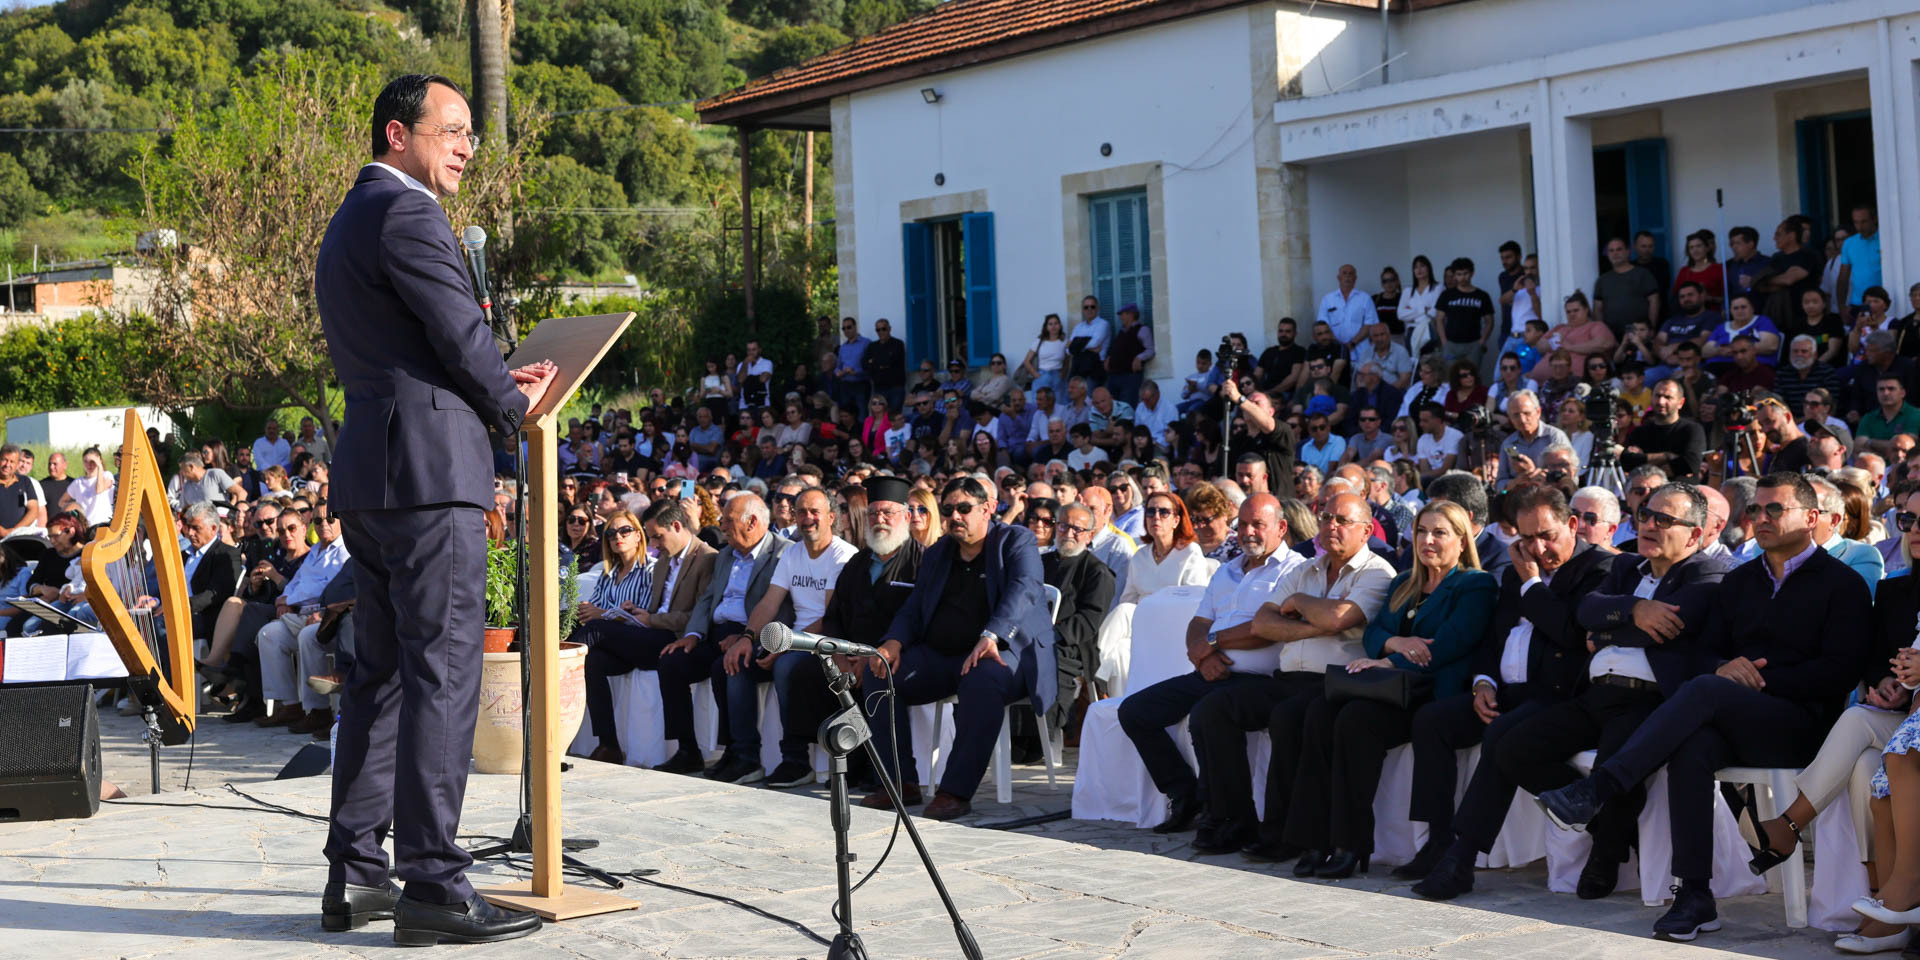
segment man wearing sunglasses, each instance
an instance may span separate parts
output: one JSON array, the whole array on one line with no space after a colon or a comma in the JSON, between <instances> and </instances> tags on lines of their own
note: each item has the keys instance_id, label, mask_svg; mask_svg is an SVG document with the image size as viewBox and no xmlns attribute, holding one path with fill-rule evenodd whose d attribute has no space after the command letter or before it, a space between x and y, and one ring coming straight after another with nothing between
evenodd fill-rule
<instances>
[{"instance_id":1,"label":"man wearing sunglasses","mask_svg":"<svg viewBox=\"0 0 1920 960\"><path fill-rule=\"evenodd\" d=\"M1541 805L1561 826L1585 825L1664 764L1668 771L1674 874L1680 881L1671 910L1654 925L1657 938L1686 941L1720 926L1709 886L1712 873L1714 771L1729 766L1802 768L1813 758L1856 683L1869 646L1871 598L1860 577L1813 542L1813 529L1820 502L1803 475L1775 473L1761 478L1748 508L1764 555L1725 574L1696 650L1697 664L1712 670L1670 687L1674 674L1659 685L1666 699L1610 759L1602 761L1587 778L1540 796ZM1667 618L1657 609L1647 620L1662 636ZM1657 494L1650 506L1657 513L1676 506ZM1589 603L1609 608L1601 618L1619 617L1621 606Z\"/></svg>"},{"instance_id":2,"label":"man wearing sunglasses","mask_svg":"<svg viewBox=\"0 0 1920 960\"><path fill-rule=\"evenodd\" d=\"M944 536L925 551L915 589L887 631L879 658L867 662L863 689L878 690L894 675L898 696L890 699L891 716L869 713L876 748L884 762L893 763L896 729L905 735L910 729L906 708L955 696L953 746L937 793L921 814L929 819L951 820L970 812L972 798L984 773L1008 704L1028 698L1041 716L1051 707L1056 690L1052 627L1042 582L1042 565L1032 534L1022 527L991 523L991 496L977 479L962 477L947 482L938 499ZM899 764L891 774L915 770L910 735L897 739ZM884 792L866 797L864 806L885 808L891 805ZM869 699L867 710L876 711L880 705ZM909 803L916 792L902 789Z\"/></svg>"}]
</instances>

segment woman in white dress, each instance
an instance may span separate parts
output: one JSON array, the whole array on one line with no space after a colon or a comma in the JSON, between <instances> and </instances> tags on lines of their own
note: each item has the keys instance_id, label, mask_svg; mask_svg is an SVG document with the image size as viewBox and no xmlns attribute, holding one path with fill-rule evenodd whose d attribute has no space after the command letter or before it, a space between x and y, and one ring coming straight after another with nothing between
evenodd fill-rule
<instances>
[{"instance_id":1,"label":"woman in white dress","mask_svg":"<svg viewBox=\"0 0 1920 960\"><path fill-rule=\"evenodd\" d=\"M1064 374L1068 345L1060 318L1057 314L1048 314L1043 320L1043 329L1020 366L1030 379L1031 389L1036 391L1043 386L1052 389L1056 397L1063 396L1065 387Z\"/></svg>"},{"instance_id":2,"label":"woman in white dress","mask_svg":"<svg viewBox=\"0 0 1920 960\"><path fill-rule=\"evenodd\" d=\"M110 522L113 513L116 490L114 477L104 469L104 458L98 447L89 447L83 454L83 476L70 483L58 506L60 510L75 510L83 514L89 526Z\"/></svg>"},{"instance_id":3,"label":"woman in white dress","mask_svg":"<svg viewBox=\"0 0 1920 960\"><path fill-rule=\"evenodd\" d=\"M1409 269L1413 280L1402 289L1396 312L1406 331L1409 349L1414 357L1421 356L1421 347L1432 338L1437 301L1443 292L1434 275L1431 261L1424 255L1416 255Z\"/></svg>"},{"instance_id":4,"label":"woman in white dress","mask_svg":"<svg viewBox=\"0 0 1920 960\"><path fill-rule=\"evenodd\" d=\"M1165 586L1206 585L1219 563L1206 557L1195 540L1195 532L1181 497L1163 490L1148 495L1142 509L1143 545L1133 553L1124 591L1116 598L1115 605L1101 627L1098 638L1100 666L1094 677L1111 695L1123 694L1130 661L1133 617L1137 604Z\"/></svg>"}]
</instances>

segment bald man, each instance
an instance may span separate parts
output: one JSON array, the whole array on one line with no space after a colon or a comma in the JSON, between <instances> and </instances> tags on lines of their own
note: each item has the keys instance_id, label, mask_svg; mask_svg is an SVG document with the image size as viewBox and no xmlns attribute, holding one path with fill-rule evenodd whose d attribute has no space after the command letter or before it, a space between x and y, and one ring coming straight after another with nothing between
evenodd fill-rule
<instances>
[{"instance_id":1,"label":"bald man","mask_svg":"<svg viewBox=\"0 0 1920 960\"><path fill-rule=\"evenodd\" d=\"M1366 335L1368 329L1378 318L1371 295L1357 288L1357 270L1352 264L1344 264L1337 269L1337 290L1328 293L1321 300L1317 319L1328 324L1337 340L1349 347L1356 346Z\"/></svg>"},{"instance_id":2,"label":"bald man","mask_svg":"<svg viewBox=\"0 0 1920 960\"><path fill-rule=\"evenodd\" d=\"M1729 501L1721 492L1710 485L1702 484L1699 488L1708 501L1708 519L1702 534L1708 545L1702 549L1702 553L1733 561L1732 551L1719 539L1728 524L1731 514L1731 507Z\"/></svg>"},{"instance_id":3,"label":"bald man","mask_svg":"<svg viewBox=\"0 0 1920 960\"><path fill-rule=\"evenodd\" d=\"M1136 540L1113 524L1114 512L1112 495L1105 487L1091 485L1079 492L1078 500L1093 512L1094 538L1088 550L1109 567L1115 578L1115 596L1124 592L1132 554L1140 547Z\"/></svg>"}]
</instances>

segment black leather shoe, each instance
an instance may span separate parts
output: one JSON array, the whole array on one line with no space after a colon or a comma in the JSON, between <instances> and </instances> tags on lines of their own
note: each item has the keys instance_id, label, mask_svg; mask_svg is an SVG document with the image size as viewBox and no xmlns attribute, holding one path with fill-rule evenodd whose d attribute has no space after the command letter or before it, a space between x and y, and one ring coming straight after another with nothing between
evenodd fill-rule
<instances>
[{"instance_id":1,"label":"black leather shoe","mask_svg":"<svg viewBox=\"0 0 1920 960\"><path fill-rule=\"evenodd\" d=\"M1547 791L1537 798L1539 804L1550 820L1563 829L1583 833L1588 825L1599 813L1603 804L1593 777L1589 776L1565 787Z\"/></svg>"},{"instance_id":2,"label":"black leather shoe","mask_svg":"<svg viewBox=\"0 0 1920 960\"><path fill-rule=\"evenodd\" d=\"M247 699L237 706L233 711L223 718L225 722L238 724L252 721L267 716L263 706L258 700Z\"/></svg>"},{"instance_id":3,"label":"black leather shoe","mask_svg":"<svg viewBox=\"0 0 1920 960\"><path fill-rule=\"evenodd\" d=\"M1208 856L1237 852L1252 838L1252 833L1237 823L1222 820L1202 822L1191 847L1197 853Z\"/></svg>"},{"instance_id":4,"label":"black leather shoe","mask_svg":"<svg viewBox=\"0 0 1920 960\"><path fill-rule=\"evenodd\" d=\"M1656 939L1690 943L1700 932L1713 932L1721 928L1714 899L1705 884L1684 883L1669 889L1675 894L1672 908L1653 925Z\"/></svg>"},{"instance_id":5,"label":"black leather shoe","mask_svg":"<svg viewBox=\"0 0 1920 960\"><path fill-rule=\"evenodd\" d=\"M401 897L394 908L394 943L405 946L432 946L443 942L480 943L514 939L531 934L543 923L536 913L505 910L489 904L476 893L463 904L442 905Z\"/></svg>"},{"instance_id":6,"label":"black leather shoe","mask_svg":"<svg viewBox=\"0 0 1920 960\"><path fill-rule=\"evenodd\" d=\"M321 924L324 930L331 932L342 932L358 928L371 921L393 919L395 906L401 895L400 887L389 882L384 888L363 886L338 882L329 882L323 889Z\"/></svg>"},{"instance_id":7,"label":"black leather shoe","mask_svg":"<svg viewBox=\"0 0 1920 960\"><path fill-rule=\"evenodd\" d=\"M1358 854L1350 851L1336 850L1327 860L1319 865L1314 872L1314 878L1332 880L1345 879L1353 876L1356 871L1363 874L1368 873L1369 867L1370 855Z\"/></svg>"},{"instance_id":8,"label":"black leather shoe","mask_svg":"<svg viewBox=\"0 0 1920 960\"><path fill-rule=\"evenodd\" d=\"M1300 857L1305 851L1299 846L1278 840L1257 840L1242 846L1240 853L1248 860L1267 863L1280 863Z\"/></svg>"},{"instance_id":9,"label":"black leather shoe","mask_svg":"<svg viewBox=\"0 0 1920 960\"><path fill-rule=\"evenodd\" d=\"M1426 842L1410 862L1395 868L1391 872L1391 876L1396 879L1407 880L1420 880L1428 876L1442 857L1446 854L1454 838L1449 834L1444 835L1436 833L1430 835Z\"/></svg>"},{"instance_id":10,"label":"black leather shoe","mask_svg":"<svg viewBox=\"0 0 1920 960\"><path fill-rule=\"evenodd\" d=\"M1472 862L1448 853L1441 856L1427 876L1411 888L1415 894L1427 899L1443 901L1452 899L1473 889L1474 882Z\"/></svg>"},{"instance_id":11,"label":"black leather shoe","mask_svg":"<svg viewBox=\"0 0 1920 960\"><path fill-rule=\"evenodd\" d=\"M653 768L655 771L679 774L702 775L705 769L704 759L697 748L687 749L683 748L662 764Z\"/></svg>"},{"instance_id":12,"label":"black leather shoe","mask_svg":"<svg viewBox=\"0 0 1920 960\"><path fill-rule=\"evenodd\" d=\"M1202 807L1196 795L1186 794L1171 799L1169 816L1166 820L1152 828L1155 833L1166 834L1182 832L1190 828L1202 811Z\"/></svg>"},{"instance_id":13,"label":"black leather shoe","mask_svg":"<svg viewBox=\"0 0 1920 960\"><path fill-rule=\"evenodd\" d=\"M1576 887L1576 895L1582 900L1593 900L1602 899L1612 894L1617 886L1622 860L1595 849L1590 854L1579 875Z\"/></svg>"},{"instance_id":14,"label":"black leather shoe","mask_svg":"<svg viewBox=\"0 0 1920 960\"><path fill-rule=\"evenodd\" d=\"M1312 878L1320 866L1328 860L1327 855L1319 850L1309 849L1301 854L1293 869L1293 876L1297 878Z\"/></svg>"}]
</instances>

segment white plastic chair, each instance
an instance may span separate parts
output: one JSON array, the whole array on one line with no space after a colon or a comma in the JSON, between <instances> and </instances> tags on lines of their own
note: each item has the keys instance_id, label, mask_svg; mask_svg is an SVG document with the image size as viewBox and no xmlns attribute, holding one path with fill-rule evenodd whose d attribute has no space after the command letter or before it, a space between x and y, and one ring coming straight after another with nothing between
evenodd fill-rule
<instances>
[{"instance_id":1,"label":"white plastic chair","mask_svg":"<svg viewBox=\"0 0 1920 960\"><path fill-rule=\"evenodd\" d=\"M1782 803L1789 803L1799 794L1796 779L1799 769L1778 768L1727 767L1715 772L1717 782L1753 785L1758 816L1764 821L1777 816ZM1788 927L1794 930L1808 926L1808 894L1804 861L1804 844L1796 844L1786 861L1768 873L1767 884L1770 892L1778 888L1783 894L1785 915Z\"/></svg>"},{"instance_id":2,"label":"white plastic chair","mask_svg":"<svg viewBox=\"0 0 1920 960\"><path fill-rule=\"evenodd\" d=\"M1007 804L1012 802L1012 785L1010 729L1012 705L1006 707L989 768L995 781L997 802ZM942 737L945 716L957 701L957 696L943 699L932 705L931 741L933 748L933 758L930 766L932 785L937 784L943 772L948 745ZM1036 721L1043 748L1042 754L1050 789L1057 786L1056 764L1061 763L1062 746L1057 744L1044 715L1036 714ZM1043 585L1049 608L1051 622L1057 622L1062 600L1060 589L1051 585Z\"/></svg>"}]
</instances>

